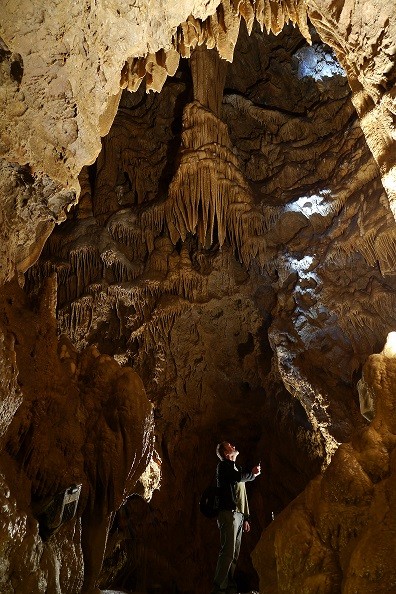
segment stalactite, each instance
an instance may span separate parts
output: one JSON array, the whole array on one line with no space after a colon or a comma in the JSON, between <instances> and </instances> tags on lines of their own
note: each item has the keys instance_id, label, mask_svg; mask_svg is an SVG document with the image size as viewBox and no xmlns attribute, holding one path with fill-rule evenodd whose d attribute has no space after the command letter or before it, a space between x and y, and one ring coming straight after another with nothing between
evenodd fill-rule
<instances>
[{"instance_id":1,"label":"stalactite","mask_svg":"<svg viewBox=\"0 0 396 594\"><path fill-rule=\"evenodd\" d=\"M104 282L100 282L96 283L91 283L86 289L87 294L89 294L93 296L93 300L95 301L99 294L105 290L105 287Z\"/></svg>"},{"instance_id":2,"label":"stalactite","mask_svg":"<svg viewBox=\"0 0 396 594\"><path fill-rule=\"evenodd\" d=\"M243 17L246 23L247 31L249 35L251 34L255 18L256 17L255 10L257 10L257 1L254 3L250 2L250 0L233 0L233 4L236 11L239 15Z\"/></svg>"},{"instance_id":3,"label":"stalactite","mask_svg":"<svg viewBox=\"0 0 396 594\"><path fill-rule=\"evenodd\" d=\"M216 46L216 40L215 35L213 29L213 23L211 17L208 17L203 24L205 28L205 42L207 49L214 49Z\"/></svg>"},{"instance_id":4,"label":"stalactite","mask_svg":"<svg viewBox=\"0 0 396 594\"><path fill-rule=\"evenodd\" d=\"M144 234L137 216L129 209L124 209L113 215L106 225L107 229L112 238L118 243L122 243L132 249L133 259L143 259L146 255L146 248L144 240Z\"/></svg>"},{"instance_id":5,"label":"stalactite","mask_svg":"<svg viewBox=\"0 0 396 594\"><path fill-rule=\"evenodd\" d=\"M142 274L143 270L143 264L139 263L131 263L128 261L124 261L118 260L113 263L112 268L115 275L116 281L121 283L126 282L133 280L137 278Z\"/></svg>"},{"instance_id":6,"label":"stalactite","mask_svg":"<svg viewBox=\"0 0 396 594\"><path fill-rule=\"evenodd\" d=\"M250 267L253 261L257 262L261 270L264 271L265 267L268 263L267 245L264 237L258 237L248 236L244 241L241 246L240 250L241 260L246 267Z\"/></svg>"},{"instance_id":7,"label":"stalactite","mask_svg":"<svg viewBox=\"0 0 396 594\"><path fill-rule=\"evenodd\" d=\"M109 285L106 289L106 295L113 303L121 301L127 306L135 305L137 299L140 293L137 287L127 287L124 285L115 284L113 285Z\"/></svg>"},{"instance_id":8,"label":"stalactite","mask_svg":"<svg viewBox=\"0 0 396 594\"><path fill-rule=\"evenodd\" d=\"M70 317L71 329L73 333L82 327L86 328L86 332L88 333L90 329L92 321L92 296L86 295L78 300L71 303L71 312Z\"/></svg>"},{"instance_id":9,"label":"stalactite","mask_svg":"<svg viewBox=\"0 0 396 594\"><path fill-rule=\"evenodd\" d=\"M370 304L373 305L374 309L378 315L379 318L386 320L391 318L393 319L396 306L396 297L393 293L388 293L372 290L370 296Z\"/></svg>"},{"instance_id":10,"label":"stalactite","mask_svg":"<svg viewBox=\"0 0 396 594\"><path fill-rule=\"evenodd\" d=\"M154 239L163 231L164 223L165 204L162 202L153 206L149 206L140 213L140 226L143 231L143 238L146 244L148 252L151 253L154 248Z\"/></svg>"},{"instance_id":11,"label":"stalactite","mask_svg":"<svg viewBox=\"0 0 396 594\"><path fill-rule=\"evenodd\" d=\"M183 44L185 51L189 54L185 57L190 57L191 48L194 48L198 44L201 33L201 28L198 21L190 16L185 23L184 22L181 26L183 38Z\"/></svg>"},{"instance_id":12,"label":"stalactite","mask_svg":"<svg viewBox=\"0 0 396 594\"><path fill-rule=\"evenodd\" d=\"M191 46L192 40L190 40L190 33L189 31L190 27L188 21L187 21L179 25L179 32L178 43L176 49L180 54L184 58L190 58L191 54Z\"/></svg>"},{"instance_id":13,"label":"stalactite","mask_svg":"<svg viewBox=\"0 0 396 594\"><path fill-rule=\"evenodd\" d=\"M163 296L161 301L151 315L150 319L146 320L138 329L131 333L130 342L137 340L142 348L146 353L157 348L158 343L163 343L168 340L171 328L176 318L186 312L191 308L191 304L187 301L169 296Z\"/></svg>"},{"instance_id":14,"label":"stalactite","mask_svg":"<svg viewBox=\"0 0 396 594\"><path fill-rule=\"evenodd\" d=\"M272 206L264 204L261 207L262 218L260 217L257 222L254 217L249 217L249 222L252 221L257 225L255 228L257 233L259 233L258 221L263 221L263 227L262 231L263 233L271 229L274 225L278 223L284 211L284 207Z\"/></svg>"},{"instance_id":15,"label":"stalactite","mask_svg":"<svg viewBox=\"0 0 396 594\"><path fill-rule=\"evenodd\" d=\"M378 260L382 274L394 274L395 269L396 265L396 235L395 231L387 232L388 231L376 236L375 243L375 249L378 256Z\"/></svg>"},{"instance_id":16,"label":"stalactite","mask_svg":"<svg viewBox=\"0 0 396 594\"><path fill-rule=\"evenodd\" d=\"M87 336L91 328L93 319L93 300L92 295L84 295L84 296L71 302L69 306L58 310L58 321L60 333L64 333L71 337L72 341L77 341L81 344L87 345Z\"/></svg>"},{"instance_id":17,"label":"stalactite","mask_svg":"<svg viewBox=\"0 0 396 594\"><path fill-rule=\"evenodd\" d=\"M256 18L261 28L261 30L266 29L267 34L269 34L271 30L271 9L270 4L268 0L257 0L256 9Z\"/></svg>"},{"instance_id":18,"label":"stalactite","mask_svg":"<svg viewBox=\"0 0 396 594\"><path fill-rule=\"evenodd\" d=\"M56 263L55 267L57 275L58 275L58 286L61 285L67 285L68 280L71 270L71 264L67 262L63 262L59 263Z\"/></svg>"},{"instance_id":19,"label":"stalactite","mask_svg":"<svg viewBox=\"0 0 396 594\"><path fill-rule=\"evenodd\" d=\"M132 92L137 91L144 77L146 78L146 91L160 92L168 76L174 76L177 70L181 53L172 48L167 51L161 49L144 57L131 58L127 60L122 71L120 83L121 88L126 88Z\"/></svg>"},{"instance_id":20,"label":"stalactite","mask_svg":"<svg viewBox=\"0 0 396 594\"><path fill-rule=\"evenodd\" d=\"M120 87L123 88L128 88L129 91L133 92L137 91L143 79L146 74L146 70L145 66L146 58L142 57L137 57L128 59L124 66L121 74Z\"/></svg>"},{"instance_id":21,"label":"stalactite","mask_svg":"<svg viewBox=\"0 0 396 594\"><path fill-rule=\"evenodd\" d=\"M211 18L211 29L214 34L216 47L221 58L230 62L233 60L233 56L240 29L240 15L233 8L231 0L222 0L221 4L219 5L215 14Z\"/></svg>"},{"instance_id":22,"label":"stalactite","mask_svg":"<svg viewBox=\"0 0 396 594\"><path fill-rule=\"evenodd\" d=\"M351 311L346 320L339 322L345 333L348 335L352 342L364 339L369 340L369 334L371 333L371 338L376 339L376 323L370 315L366 315L361 312Z\"/></svg>"},{"instance_id":23,"label":"stalactite","mask_svg":"<svg viewBox=\"0 0 396 594\"><path fill-rule=\"evenodd\" d=\"M103 269L100 261L98 249L96 247L88 246L81 246L70 251L69 254L72 270L75 273L77 281L77 296L84 290L84 288L99 277L101 277Z\"/></svg>"},{"instance_id":24,"label":"stalactite","mask_svg":"<svg viewBox=\"0 0 396 594\"><path fill-rule=\"evenodd\" d=\"M148 313L152 310L156 302L161 296L164 290L159 280L151 280L137 284L125 284L121 286L117 284L108 286L106 292L106 300L110 299L111 303L114 304L121 302L127 307L133 306L136 311L137 317L135 318L143 321Z\"/></svg>"},{"instance_id":25,"label":"stalactite","mask_svg":"<svg viewBox=\"0 0 396 594\"><path fill-rule=\"evenodd\" d=\"M108 249L100 253L100 257L106 268L111 269L118 282L127 282L135 279L143 272L143 264L140 262L130 262L122 253L112 249Z\"/></svg>"},{"instance_id":26,"label":"stalactite","mask_svg":"<svg viewBox=\"0 0 396 594\"><path fill-rule=\"evenodd\" d=\"M344 246L340 245L332 245L327 251L325 257L323 261L323 266L334 266L343 268L347 267L350 260L350 253L348 249Z\"/></svg>"},{"instance_id":27,"label":"stalactite","mask_svg":"<svg viewBox=\"0 0 396 594\"><path fill-rule=\"evenodd\" d=\"M393 274L396 264L396 232L391 229L378 234L378 231L369 230L359 237L351 242L350 250L355 250L362 254L366 261L371 266L378 264L383 275L389 274Z\"/></svg>"},{"instance_id":28,"label":"stalactite","mask_svg":"<svg viewBox=\"0 0 396 594\"><path fill-rule=\"evenodd\" d=\"M173 48L167 51L162 49L155 53L142 57L129 58L125 63L121 73L120 86L134 92L138 89L143 79L146 78L146 91L160 92L167 77L175 74L180 56L184 58L189 58L196 47L205 44L208 49L216 48L221 58L231 63L239 32L241 17L245 22L250 36L255 19L259 23L261 30L266 29L267 33L278 35L289 21L298 26L303 36L311 43L311 39L307 19L307 11L305 0L222 0L214 14L202 22L190 15L187 20L179 25L172 39Z\"/></svg>"},{"instance_id":29,"label":"stalactite","mask_svg":"<svg viewBox=\"0 0 396 594\"><path fill-rule=\"evenodd\" d=\"M318 107L312 115L304 117L286 114L274 109L255 105L251 100L239 95L229 94L224 97L225 110L229 105L242 114L258 122L270 136L272 144L278 144L282 142L290 143L293 139L293 153L296 159L306 160L307 155L313 156L315 149L315 145L311 140L322 138L327 134L333 133L333 119L328 117L328 103ZM333 113L341 113L343 122L347 123L354 113L354 107L346 97L342 97L332 104L339 107ZM321 119L321 127L320 136L318 135L317 124L318 117ZM310 139L309 149L305 139Z\"/></svg>"},{"instance_id":30,"label":"stalactite","mask_svg":"<svg viewBox=\"0 0 396 594\"><path fill-rule=\"evenodd\" d=\"M215 225L219 246L223 245L227 237L236 248L242 261L250 263L251 257L246 246L255 246L254 242L249 241L249 232L260 236L265 226L265 217L254 205L250 189L239 167L237 157L233 153L226 126L210 111L196 101L186 106L183 118L184 130L182 134L183 145L179 167L169 187L168 200L165 206L165 215L171 239L175 243L180 237L184 242L188 233L197 233L201 245L206 246L213 244ZM261 261L265 252L261 251Z\"/></svg>"},{"instance_id":31,"label":"stalactite","mask_svg":"<svg viewBox=\"0 0 396 594\"><path fill-rule=\"evenodd\" d=\"M147 267L147 271L156 273L157 272L161 274L166 274L168 270L168 259L165 253L164 255L161 250L154 250L151 254Z\"/></svg>"},{"instance_id":32,"label":"stalactite","mask_svg":"<svg viewBox=\"0 0 396 594\"><path fill-rule=\"evenodd\" d=\"M280 33L285 23L285 16L283 6L279 3L274 0L271 4L271 32L276 35Z\"/></svg>"},{"instance_id":33,"label":"stalactite","mask_svg":"<svg viewBox=\"0 0 396 594\"><path fill-rule=\"evenodd\" d=\"M168 74L166 68L162 66L158 63L157 54L149 54L146 59L145 70L146 68L146 88L147 92L151 90L151 91L160 92L167 78Z\"/></svg>"},{"instance_id":34,"label":"stalactite","mask_svg":"<svg viewBox=\"0 0 396 594\"><path fill-rule=\"evenodd\" d=\"M358 237L351 245L351 248L361 253L366 261L370 266L375 266L378 260L377 253L375 247L376 231L371 230L366 233L362 237Z\"/></svg>"},{"instance_id":35,"label":"stalactite","mask_svg":"<svg viewBox=\"0 0 396 594\"><path fill-rule=\"evenodd\" d=\"M198 296L203 294L207 286L207 280L203 278L200 274L192 270L180 269L174 273L168 276L164 283L164 290L175 295L179 295L185 299L191 301L197 300Z\"/></svg>"},{"instance_id":36,"label":"stalactite","mask_svg":"<svg viewBox=\"0 0 396 594\"><path fill-rule=\"evenodd\" d=\"M383 323L388 324L388 320L393 320L396 303L396 298L393 294L384 292L381 287L374 285L374 287L369 287L358 297L352 293L348 299L344 299L341 303L334 304L335 310L338 317L338 324L349 338L359 349L362 348L362 343L372 343L377 341L378 337L383 331Z\"/></svg>"},{"instance_id":37,"label":"stalactite","mask_svg":"<svg viewBox=\"0 0 396 594\"><path fill-rule=\"evenodd\" d=\"M116 282L122 283L124 282L128 282L135 279L142 274L143 270L143 265L140 263L129 262L127 259L123 260L117 259L112 263L111 267L115 277Z\"/></svg>"},{"instance_id":38,"label":"stalactite","mask_svg":"<svg viewBox=\"0 0 396 594\"><path fill-rule=\"evenodd\" d=\"M25 274L25 287L28 293L37 293L43 285L44 279L50 276L54 272L55 268L54 263L50 260L43 260L45 261L40 261L27 270Z\"/></svg>"}]
</instances>

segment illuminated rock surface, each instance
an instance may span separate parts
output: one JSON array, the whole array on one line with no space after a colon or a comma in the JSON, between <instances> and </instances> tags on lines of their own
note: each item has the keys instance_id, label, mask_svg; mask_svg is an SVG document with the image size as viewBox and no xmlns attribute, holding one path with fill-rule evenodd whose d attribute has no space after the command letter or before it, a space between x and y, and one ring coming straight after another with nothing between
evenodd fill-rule
<instances>
[{"instance_id":1,"label":"illuminated rock surface","mask_svg":"<svg viewBox=\"0 0 396 594\"><path fill-rule=\"evenodd\" d=\"M391 3L314 0L227 0L168 2L55 2L51 8L8 0L2 7L0 57L0 405L1 592L75 594L117 590L191 594L209 590L218 546L216 526L197 514L198 496L215 471L214 447L221 438L236 441L246 466L262 460L263 476L249 488L254 528L245 538L238 575L240 589L264 592L389 592L396 588L393 561L394 474L393 363L389 348L379 355L389 331L396 329L395 94L396 13ZM77 513L49 536L44 530L43 510L61 491L82 484ZM365 365L359 392L369 419L373 400L376 414L371 424L361 415L357 385Z\"/></svg>"},{"instance_id":2,"label":"illuminated rock surface","mask_svg":"<svg viewBox=\"0 0 396 594\"><path fill-rule=\"evenodd\" d=\"M389 563L396 546L395 525L396 437L395 398L394 381L396 370L396 351L388 347L389 340L382 353L370 356L363 369L363 381L373 396L375 414L372 423L354 435L352 441L341 445L323 475L311 482L305 490L272 524L263 535L254 552L254 562L260 577L260 589L261 593L309 591L353 593L394 592L396 583L396 569Z\"/></svg>"}]
</instances>

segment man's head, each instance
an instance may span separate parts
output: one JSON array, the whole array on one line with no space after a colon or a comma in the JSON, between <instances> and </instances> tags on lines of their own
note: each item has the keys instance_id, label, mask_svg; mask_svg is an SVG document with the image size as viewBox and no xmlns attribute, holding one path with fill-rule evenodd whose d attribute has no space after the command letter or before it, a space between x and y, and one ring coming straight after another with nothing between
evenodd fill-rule
<instances>
[{"instance_id":1,"label":"man's head","mask_svg":"<svg viewBox=\"0 0 396 594\"><path fill-rule=\"evenodd\" d=\"M217 455L220 459L221 460L230 460L235 461L237 456L238 456L239 452L233 445L226 441L223 441L217 445L216 451Z\"/></svg>"}]
</instances>

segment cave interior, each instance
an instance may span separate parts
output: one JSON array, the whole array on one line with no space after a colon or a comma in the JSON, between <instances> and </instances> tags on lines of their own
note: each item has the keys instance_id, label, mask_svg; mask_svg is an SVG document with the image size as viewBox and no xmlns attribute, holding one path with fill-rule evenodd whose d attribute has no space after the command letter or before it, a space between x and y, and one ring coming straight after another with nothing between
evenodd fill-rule
<instances>
[{"instance_id":1,"label":"cave interior","mask_svg":"<svg viewBox=\"0 0 396 594\"><path fill-rule=\"evenodd\" d=\"M238 446L240 465L250 469L260 461L262 474L248 486L252 530L245 534L236 573L239 591L266 594L367 594L396 592L396 382L396 170L396 7L373 1L283 0L185 1L178 9L142 2L57 2L52 9L23 1L25 17L13 18L14 2L7 2L0 23L0 91L2 95L0 134L0 526L1 592L5 594L91 594L107 591L153 594L198 594L211 591L219 543L216 521L199 514L199 498L216 471L216 444L227 439Z\"/></svg>"}]
</instances>

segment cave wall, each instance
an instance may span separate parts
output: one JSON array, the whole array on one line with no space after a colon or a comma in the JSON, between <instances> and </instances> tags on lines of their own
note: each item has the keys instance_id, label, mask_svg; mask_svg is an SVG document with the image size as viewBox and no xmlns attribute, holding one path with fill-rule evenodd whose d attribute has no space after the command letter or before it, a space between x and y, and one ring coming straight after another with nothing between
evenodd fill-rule
<instances>
[{"instance_id":1,"label":"cave wall","mask_svg":"<svg viewBox=\"0 0 396 594\"><path fill-rule=\"evenodd\" d=\"M24 381L31 359L15 346L15 332L4 304L2 323L3 411L8 474L25 473L24 503L17 501L12 488L14 523L29 521L20 544L38 551L33 571L37 592L60 579L63 590L95 589L107 540L101 583L142 589L155 586L187 592L198 584L209 588L211 570L203 576L201 568L215 561L217 532L196 514L198 496L215 464L213 449L218 439L233 437L240 445L248 465L262 458L265 479L251 493L257 516L240 568L252 586L259 584L248 555L274 512L279 513L332 458L339 444L366 425L360 414L356 383L366 357L380 349L394 323L395 226L393 212L394 15L391 9L373 4L290 2L281 3L205 3L179 3L177 8L151 7L149 21L147 6L110 8L102 4L57 5L52 13L31 5L23 19L12 17L13 3L7 2L1 24L2 146L1 282L10 281L16 272L30 298L19 310L29 312L54 272L58 281L52 309L57 313L45 351L55 370L67 367L65 386L73 385L74 402L85 402L84 360L92 367L90 381L96 381L99 360L111 376L130 375L129 364L140 374L155 411L155 431L163 475L162 486L148 506L135 496L126 476L131 472L134 484L151 458L153 425L131 420L151 409L144 396L133 394L130 409L117 382L110 401L102 400L103 385L88 395L88 401L103 421L99 426L110 440L107 449L90 459L100 435L86 424L73 446L82 458L74 476L57 486L53 469L42 466L43 445L35 432L64 409L66 420L71 410L54 372L49 378L42 416L31 413L41 372ZM65 526L49 545L41 542L31 510L31 496L50 496L73 479L84 483L81 507L74 525ZM75 567L75 584L48 569L65 546L70 550L63 567ZM125 451L124 424L139 425L141 433ZM28 432L35 463L30 468L20 436ZM112 486L98 504L95 497L97 478ZM178 526L181 521L197 534L192 547ZM103 515L96 535L87 508ZM175 550L164 552L169 531L177 536ZM93 559L86 540L97 538L99 554ZM15 283L3 292L13 301L21 291ZM119 456L115 478L108 469L108 459ZM46 453L69 422L49 436ZM196 461L197 474L192 477L184 459ZM137 470L131 463L134 454L142 461ZM39 350L31 348L33 361L40 360ZM69 336L57 345L56 332ZM285 26L290 19L303 33ZM339 571L331 587L341 587ZM265 558L272 559L271 541Z\"/></svg>"},{"instance_id":2,"label":"cave wall","mask_svg":"<svg viewBox=\"0 0 396 594\"><path fill-rule=\"evenodd\" d=\"M215 441L234 433L250 464L261 457L269 482L252 494L258 510L249 548L253 547L261 531L307 483L329 461L340 441L347 440L355 427L363 426L355 383L364 359L383 342L392 320L393 219L380 180L378 168L369 151L352 105L346 77L327 48L313 32L313 50L291 28L269 41L255 28L250 36L241 32L232 64L224 74L223 106L209 88L198 103L194 83L201 68L216 74L222 66L213 52L202 49L166 83L160 95L147 95L143 86L134 95L124 94L113 126L105 140L96 166L80 177L83 190L79 205L47 243L39 262L27 272L27 289L35 294L41 279L55 270L62 280L58 295L58 322L80 350L94 341L104 351L138 370L155 405L157 442L162 460L163 483L147 510L134 498L123 512L134 527L110 541L103 586L108 579L143 590L160 582L165 591L176 586L187 592L193 582L209 588L210 575L201 576L200 567L215 557L217 534L196 517L198 494L213 470ZM216 195L228 190L228 213L207 197L195 180L194 158L205 162L199 180ZM247 223L241 241L231 214L234 207L249 222L253 213L257 220L250 236ZM189 202L182 203L185 189L208 214L203 227ZM180 540L180 548L165 553L168 530ZM197 458L197 479L193 479L182 461ZM179 525L190 525L196 536L191 546ZM111 564L120 549L127 551L115 571ZM242 566L254 584L254 575L247 558ZM375 227L383 231L373 240L364 232ZM256 261L250 260L246 245L256 250ZM184 579L177 570L181 564L189 568ZM237 152L238 160L229 161L230 146ZM126 559L137 559L128 575ZM256 235L257 225L265 226L264 237ZM169 501L183 501L183 506L174 510ZM381 316L389 298L388 320ZM331 76L321 75L325 63ZM216 223L211 225L211 213L216 213ZM147 578L149 566L157 569Z\"/></svg>"},{"instance_id":3,"label":"cave wall","mask_svg":"<svg viewBox=\"0 0 396 594\"><path fill-rule=\"evenodd\" d=\"M382 352L369 357L363 368L363 381L374 402L374 418L370 425L354 433L351 442L343 443L338 449L325 472L310 483L304 491L273 523L262 537L254 552L254 563L260 575L260 589L261 593L309 591L353 593L394 592L396 585L396 573L391 561L395 547L394 513L395 507L395 418L394 411L395 335L391 332Z\"/></svg>"},{"instance_id":4,"label":"cave wall","mask_svg":"<svg viewBox=\"0 0 396 594\"><path fill-rule=\"evenodd\" d=\"M395 214L394 205L396 187L395 182L394 117L395 109L395 26L394 7L377 3L357 2L315 2L308 2L310 19L324 42L333 47L341 64L345 69L352 92L352 101L358 114L361 126L371 151L380 169L382 183L386 191L393 214Z\"/></svg>"},{"instance_id":5,"label":"cave wall","mask_svg":"<svg viewBox=\"0 0 396 594\"><path fill-rule=\"evenodd\" d=\"M8 380L14 389L3 402L9 409L2 437L2 533L3 591L60 592L92 591L100 570L108 531L115 512L132 493L145 494L136 484L150 462L153 451L153 422L152 407L147 398L140 377L129 368L122 369L109 355L101 355L96 347L89 347L82 353L77 353L67 338L57 339L55 312L56 286L53 279L47 279L39 298L33 306L15 282L2 288L1 319L5 335L13 343L10 350L15 377ZM48 505L67 489L75 485L81 485L81 493L74 516L58 525L47 521L59 510L49 511Z\"/></svg>"}]
</instances>

